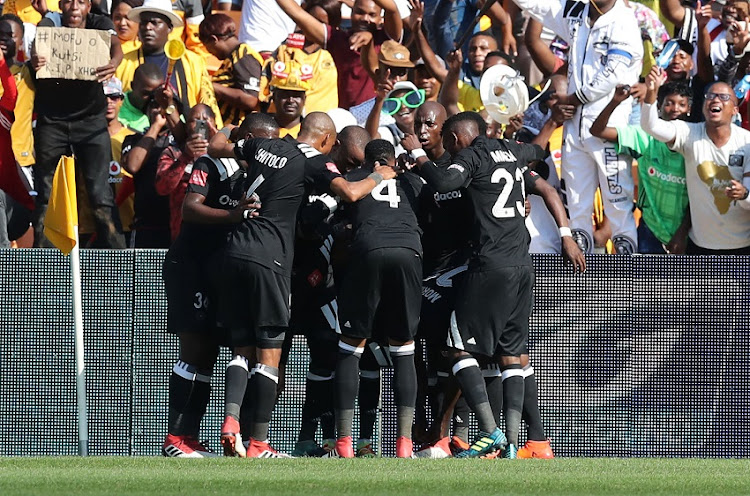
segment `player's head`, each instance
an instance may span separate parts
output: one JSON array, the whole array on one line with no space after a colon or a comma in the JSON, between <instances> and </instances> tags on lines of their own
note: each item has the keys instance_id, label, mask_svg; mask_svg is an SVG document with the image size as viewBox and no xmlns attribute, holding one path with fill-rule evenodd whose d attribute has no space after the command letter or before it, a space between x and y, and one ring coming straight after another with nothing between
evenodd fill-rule
<instances>
[{"instance_id":1,"label":"player's head","mask_svg":"<svg viewBox=\"0 0 750 496\"><path fill-rule=\"evenodd\" d=\"M365 148L365 165L369 166L373 166L377 163L382 166L383 165L395 166L395 150L392 144L386 140L376 139L369 142Z\"/></svg>"},{"instance_id":2,"label":"player's head","mask_svg":"<svg viewBox=\"0 0 750 496\"><path fill-rule=\"evenodd\" d=\"M332 152L332 158L341 172L349 172L363 163L365 158L364 151L366 146L371 140L370 134L366 130L360 126L354 125L344 127L338 134L336 144Z\"/></svg>"},{"instance_id":3,"label":"player's head","mask_svg":"<svg viewBox=\"0 0 750 496\"><path fill-rule=\"evenodd\" d=\"M417 109L414 118L414 132L421 144L423 149L429 152L442 147L442 141L441 131L447 117L445 108L439 102L426 102Z\"/></svg>"},{"instance_id":4,"label":"player's head","mask_svg":"<svg viewBox=\"0 0 750 496\"><path fill-rule=\"evenodd\" d=\"M692 92L686 81L669 81L659 89L657 102L660 110L661 117L666 120L672 120L684 118L689 116L692 103Z\"/></svg>"},{"instance_id":5,"label":"player's head","mask_svg":"<svg viewBox=\"0 0 750 496\"><path fill-rule=\"evenodd\" d=\"M477 137L486 135L486 123L478 113L465 111L452 116L444 123L442 132L444 148L452 155L454 155L471 144Z\"/></svg>"},{"instance_id":6,"label":"player's head","mask_svg":"<svg viewBox=\"0 0 750 496\"><path fill-rule=\"evenodd\" d=\"M279 137L279 125L273 117L267 114L261 112L248 114L239 127L238 136L245 139L256 138L264 138L273 139Z\"/></svg>"},{"instance_id":7,"label":"player's head","mask_svg":"<svg viewBox=\"0 0 750 496\"><path fill-rule=\"evenodd\" d=\"M738 100L731 86L726 83L717 81L709 85L705 88L703 111L707 127L712 127L726 125L731 123L734 116L738 111Z\"/></svg>"},{"instance_id":8,"label":"player's head","mask_svg":"<svg viewBox=\"0 0 750 496\"><path fill-rule=\"evenodd\" d=\"M312 112L302 119L298 140L307 143L323 154L329 154L335 143L337 134L334 122L325 112Z\"/></svg>"},{"instance_id":9,"label":"player's head","mask_svg":"<svg viewBox=\"0 0 750 496\"><path fill-rule=\"evenodd\" d=\"M467 55L470 69L476 74L480 74L482 71L484 66L484 62L487 54L498 49L498 45L496 40L489 31L483 31L473 35L470 39L468 45L468 53Z\"/></svg>"},{"instance_id":10,"label":"player's head","mask_svg":"<svg viewBox=\"0 0 750 496\"><path fill-rule=\"evenodd\" d=\"M493 139L501 139L503 136L503 126L492 118L489 114L486 109L482 109L479 113L486 125L485 137Z\"/></svg>"}]
</instances>

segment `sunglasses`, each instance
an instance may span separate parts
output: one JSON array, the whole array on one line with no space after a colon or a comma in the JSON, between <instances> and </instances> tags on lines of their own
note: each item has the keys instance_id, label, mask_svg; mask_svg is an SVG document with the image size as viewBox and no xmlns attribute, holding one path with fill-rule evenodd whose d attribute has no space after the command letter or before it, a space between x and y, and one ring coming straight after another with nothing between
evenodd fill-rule
<instances>
[{"instance_id":1,"label":"sunglasses","mask_svg":"<svg viewBox=\"0 0 750 496\"><path fill-rule=\"evenodd\" d=\"M110 95L106 95L107 100L108 99L115 100L120 100L124 99L124 95L122 94L108 94Z\"/></svg>"},{"instance_id":2,"label":"sunglasses","mask_svg":"<svg viewBox=\"0 0 750 496\"><path fill-rule=\"evenodd\" d=\"M705 100L708 101L712 100L717 97L720 101L725 103L730 101L731 97L731 95L730 94L720 93L709 92L704 95Z\"/></svg>"},{"instance_id":3,"label":"sunglasses","mask_svg":"<svg viewBox=\"0 0 750 496\"><path fill-rule=\"evenodd\" d=\"M402 105L412 109L421 106L425 101L425 91L421 89L417 90L413 90L400 97L394 98L386 98L383 103L383 111L389 115L394 115L401 109Z\"/></svg>"}]
</instances>

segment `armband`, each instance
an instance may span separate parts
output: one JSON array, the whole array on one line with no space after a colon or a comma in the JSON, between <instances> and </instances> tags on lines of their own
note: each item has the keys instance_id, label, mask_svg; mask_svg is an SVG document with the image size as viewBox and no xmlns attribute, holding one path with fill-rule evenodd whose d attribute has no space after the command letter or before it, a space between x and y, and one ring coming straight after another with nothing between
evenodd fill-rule
<instances>
[{"instance_id":1,"label":"armband","mask_svg":"<svg viewBox=\"0 0 750 496\"><path fill-rule=\"evenodd\" d=\"M560 237L572 237L572 232L570 228L568 227L560 227L559 230Z\"/></svg>"},{"instance_id":2,"label":"armband","mask_svg":"<svg viewBox=\"0 0 750 496\"><path fill-rule=\"evenodd\" d=\"M377 187L384 179L382 175L376 172L370 173L367 177L375 181Z\"/></svg>"},{"instance_id":3,"label":"armband","mask_svg":"<svg viewBox=\"0 0 750 496\"><path fill-rule=\"evenodd\" d=\"M411 159L416 160L421 157L426 157L426 153L422 148L418 148L413 150L410 152Z\"/></svg>"}]
</instances>

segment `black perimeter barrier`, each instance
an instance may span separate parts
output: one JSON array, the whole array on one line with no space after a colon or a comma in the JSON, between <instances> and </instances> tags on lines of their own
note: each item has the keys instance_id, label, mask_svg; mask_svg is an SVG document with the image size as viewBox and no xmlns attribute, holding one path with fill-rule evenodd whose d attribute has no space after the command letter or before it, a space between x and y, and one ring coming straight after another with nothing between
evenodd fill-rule
<instances>
[{"instance_id":1,"label":"black perimeter barrier","mask_svg":"<svg viewBox=\"0 0 750 496\"><path fill-rule=\"evenodd\" d=\"M588 256L588 273L574 277L557 256L535 256L536 279L535 308L531 322L530 351L539 384L542 415L557 456L678 457L750 457L750 287L750 257L608 256ZM164 250L81 251L89 421L89 453L93 455L158 455L166 432L168 378L176 357L176 339L166 333L166 301L160 272ZM69 260L55 250L0 250L0 456L77 455L78 449L74 356L74 331L71 307ZM287 371L286 386L274 413L270 440L279 451L292 451L298 433L308 359L304 338L296 337ZM230 354L224 349L214 372L212 400L200 436L217 449L223 405L223 374ZM382 453L394 454L395 422L389 370L383 370Z\"/></svg>"}]
</instances>

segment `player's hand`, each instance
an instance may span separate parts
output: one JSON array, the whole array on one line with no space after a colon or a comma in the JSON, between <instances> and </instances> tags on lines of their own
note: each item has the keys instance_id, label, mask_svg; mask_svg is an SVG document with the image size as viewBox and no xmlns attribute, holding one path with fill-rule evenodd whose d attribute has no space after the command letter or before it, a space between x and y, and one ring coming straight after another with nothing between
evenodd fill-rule
<instances>
[{"instance_id":1,"label":"player's hand","mask_svg":"<svg viewBox=\"0 0 750 496\"><path fill-rule=\"evenodd\" d=\"M386 165L380 165L380 163L376 161L374 167L373 172L380 174L384 180L387 180L396 178L398 171L393 167Z\"/></svg>"},{"instance_id":2,"label":"player's hand","mask_svg":"<svg viewBox=\"0 0 750 496\"><path fill-rule=\"evenodd\" d=\"M200 134L193 134L187 141L185 145L185 153L193 160L207 153L208 149L209 142Z\"/></svg>"},{"instance_id":3,"label":"player's hand","mask_svg":"<svg viewBox=\"0 0 750 496\"><path fill-rule=\"evenodd\" d=\"M419 140L416 135L412 134L407 134L409 135L405 135L401 142L402 147L408 152L410 152L416 149L423 148Z\"/></svg>"},{"instance_id":4,"label":"player's hand","mask_svg":"<svg viewBox=\"0 0 750 496\"><path fill-rule=\"evenodd\" d=\"M571 236L562 236L562 253L565 263L571 263L573 266L573 273L583 273L586 269L585 257L579 246Z\"/></svg>"},{"instance_id":5,"label":"player's hand","mask_svg":"<svg viewBox=\"0 0 750 496\"><path fill-rule=\"evenodd\" d=\"M449 70L457 73L460 71L463 60L462 52L460 48L457 49L449 53L447 63L448 61Z\"/></svg>"},{"instance_id":6,"label":"player's hand","mask_svg":"<svg viewBox=\"0 0 750 496\"><path fill-rule=\"evenodd\" d=\"M105 82L115 75L116 68L112 62L111 62L103 66L99 67L95 70L98 82Z\"/></svg>"},{"instance_id":7,"label":"player's hand","mask_svg":"<svg viewBox=\"0 0 750 496\"><path fill-rule=\"evenodd\" d=\"M507 139L514 139L515 135L523 126L523 114L517 114L519 115L512 116L509 120L509 122L505 129L504 136Z\"/></svg>"},{"instance_id":8,"label":"player's hand","mask_svg":"<svg viewBox=\"0 0 750 496\"><path fill-rule=\"evenodd\" d=\"M259 211L261 207L260 201L256 194L249 198L243 197L235 208L231 210L231 218L234 223L239 223L248 217L255 217L259 216Z\"/></svg>"},{"instance_id":9,"label":"player's hand","mask_svg":"<svg viewBox=\"0 0 750 496\"><path fill-rule=\"evenodd\" d=\"M350 47L352 51L358 52L372 41L373 37L372 33L368 31L358 31L351 35L349 39Z\"/></svg>"},{"instance_id":10,"label":"player's hand","mask_svg":"<svg viewBox=\"0 0 750 496\"><path fill-rule=\"evenodd\" d=\"M635 85L632 87L628 85L617 85L613 96L612 101L613 101L619 104L626 100L632 93L635 89ZM645 83L642 89L645 95Z\"/></svg>"}]
</instances>

